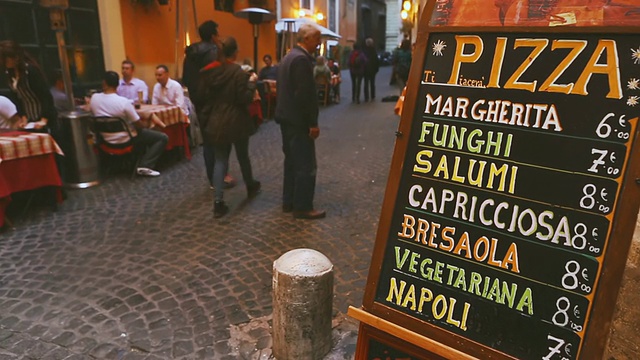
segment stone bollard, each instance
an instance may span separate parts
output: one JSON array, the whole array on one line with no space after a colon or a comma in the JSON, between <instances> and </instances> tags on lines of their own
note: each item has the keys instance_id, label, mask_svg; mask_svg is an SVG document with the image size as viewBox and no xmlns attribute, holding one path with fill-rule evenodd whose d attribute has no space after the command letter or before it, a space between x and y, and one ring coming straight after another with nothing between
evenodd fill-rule
<instances>
[{"instance_id":1,"label":"stone bollard","mask_svg":"<svg viewBox=\"0 0 640 360\"><path fill-rule=\"evenodd\" d=\"M273 263L273 356L279 360L319 360L331 350L332 344L331 330L333 289L333 266L329 259L320 252L310 249L296 249L286 253Z\"/></svg>"}]
</instances>

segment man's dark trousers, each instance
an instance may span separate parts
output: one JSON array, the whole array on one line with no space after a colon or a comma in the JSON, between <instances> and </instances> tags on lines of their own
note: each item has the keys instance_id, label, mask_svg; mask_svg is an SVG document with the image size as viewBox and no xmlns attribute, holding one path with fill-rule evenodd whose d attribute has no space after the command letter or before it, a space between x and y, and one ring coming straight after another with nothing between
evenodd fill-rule
<instances>
[{"instance_id":1,"label":"man's dark trousers","mask_svg":"<svg viewBox=\"0 0 640 360\"><path fill-rule=\"evenodd\" d=\"M283 151L285 156L284 165L283 200L283 206L292 206L293 210L302 212L313 210L313 202L315 189L317 166L315 150L315 140L310 138L308 129L302 129L280 122L283 144Z\"/></svg>"}]
</instances>

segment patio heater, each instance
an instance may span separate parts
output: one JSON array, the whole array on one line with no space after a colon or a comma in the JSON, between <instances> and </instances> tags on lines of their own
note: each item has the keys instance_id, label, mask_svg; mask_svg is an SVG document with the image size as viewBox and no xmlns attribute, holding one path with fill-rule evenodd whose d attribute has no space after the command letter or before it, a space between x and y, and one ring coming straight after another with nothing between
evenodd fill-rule
<instances>
[{"instance_id":1,"label":"patio heater","mask_svg":"<svg viewBox=\"0 0 640 360\"><path fill-rule=\"evenodd\" d=\"M267 10L260 8L245 8L234 13L234 16L241 18L248 19L253 26L254 50L254 62L253 67L257 72L258 64L258 45L259 29L258 25L265 22L268 22L275 19L277 17L275 15Z\"/></svg>"},{"instance_id":2,"label":"patio heater","mask_svg":"<svg viewBox=\"0 0 640 360\"><path fill-rule=\"evenodd\" d=\"M65 44L64 33L66 29L66 22L65 11L68 7L68 0L40 0L40 5L44 8L48 8L50 13L51 28L55 31L58 49L60 63L65 90L69 107L71 109L75 108L74 100L71 77L69 66L69 62Z\"/></svg>"}]
</instances>

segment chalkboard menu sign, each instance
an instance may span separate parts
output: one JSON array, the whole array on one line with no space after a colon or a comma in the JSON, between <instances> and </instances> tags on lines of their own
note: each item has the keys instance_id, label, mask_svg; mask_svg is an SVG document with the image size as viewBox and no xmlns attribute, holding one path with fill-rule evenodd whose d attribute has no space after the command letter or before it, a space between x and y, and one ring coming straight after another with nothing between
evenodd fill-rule
<instances>
[{"instance_id":1,"label":"chalkboard menu sign","mask_svg":"<svg viewBox=\"0 0 640 360\"><path fill-rule=\"evenodd\" d=\"M429 33L420 74L412 68L412 76L419 76L411 122L402 136L407 145L398 169L393 210L389 211L388 232L376 244L379 262L373 264L364 308L387 320L400 313L400 324L422 335L450 335L489 350L488 358L563 360L583 359L585 339L591 330L598 299L607 291L617 294L617 287L610 289L602 280L608 261L626 262L625 258L612 259L609 253L617 246L616 227L625 183L636 186L629 173L640 111L640 36L631 34L559 33L508 33L490 32Z\"/></svg>"}]
</instances>

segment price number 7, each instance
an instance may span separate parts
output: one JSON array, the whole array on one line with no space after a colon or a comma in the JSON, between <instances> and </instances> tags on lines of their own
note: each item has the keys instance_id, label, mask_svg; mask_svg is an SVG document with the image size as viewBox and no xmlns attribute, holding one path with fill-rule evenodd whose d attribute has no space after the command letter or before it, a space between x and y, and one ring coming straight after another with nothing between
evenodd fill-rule
<instances>
[{"instance_id":1,"label":"price number 7","mask_svg":"<svg viewBox=\"0 0 640 360\"><path fill-rule=\"evenodd\" d=\"M551 335L547 335L547 339L556 343L547 349L551 350L547 355L542 357L543 360L552 360L554 355L562 353L562 349L564 345L564 352L570 356L570 352L571 344L565 344L565 340L555 337ZM561 355L560 360L569 360L570 358Z\"/></svg>"}]
</instances>

